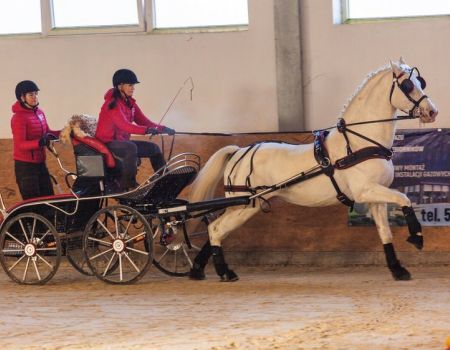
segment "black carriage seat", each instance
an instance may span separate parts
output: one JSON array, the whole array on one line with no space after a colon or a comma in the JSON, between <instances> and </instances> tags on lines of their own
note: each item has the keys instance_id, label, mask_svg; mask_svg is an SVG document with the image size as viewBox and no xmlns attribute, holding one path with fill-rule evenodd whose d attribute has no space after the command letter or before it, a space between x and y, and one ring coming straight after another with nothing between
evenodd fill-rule
<instances>
[{"instance_id":1,"label":"black carriage seat","mask_svg":"<svg viewBox=\"0 0 450 350\"><path fill-rule=\"evenodd\" d=\"M118 197L119 201L134 204L164 204L173 202L185 187L192 183L196 177L200 168L200 157L192 153L182 153L173 157L167 162L166 166L160 169L147 180L135 189Z\"/></svg>"}]
</instances>

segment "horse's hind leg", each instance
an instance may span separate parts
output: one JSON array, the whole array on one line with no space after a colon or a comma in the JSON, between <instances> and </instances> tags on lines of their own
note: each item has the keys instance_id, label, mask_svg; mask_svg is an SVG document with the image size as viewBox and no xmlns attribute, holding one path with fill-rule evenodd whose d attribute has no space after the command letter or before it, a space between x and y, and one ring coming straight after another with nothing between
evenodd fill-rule
<instances>
[{"instance_id":1,"label":"horse's hind leg","mask_svg":"<svg viewBox=\"0 0 450 350\"><path fill-rule=\"evenodd\" d=\"M395 280L410 280L411 276L408 270L401 265L399 260L397 259L393 244L392 243L392 234L389 225L387 214L387 207L386 203L381 204L371 203L370 205L370 209L378 231L381 240L383 244L384 251L388 267L392 274Z\"/></svg>"},{"instance_id":2,"label":"horse's hind leg","mask_svg":"<svg viewBox=\"0 0 450 350\"><path fill-rule=\"evenodd\" d=\"M218 274L222 281L236 281L239 279L237 275L233 270L229 269L224 257L224 254L221 245L222 240L232 231L240 226L260 210L257 204L255 207L235 208L228 208L225 213L212 223L208 227L211 245L211 251L216 272Z\"/></svg>"}]
</instances>

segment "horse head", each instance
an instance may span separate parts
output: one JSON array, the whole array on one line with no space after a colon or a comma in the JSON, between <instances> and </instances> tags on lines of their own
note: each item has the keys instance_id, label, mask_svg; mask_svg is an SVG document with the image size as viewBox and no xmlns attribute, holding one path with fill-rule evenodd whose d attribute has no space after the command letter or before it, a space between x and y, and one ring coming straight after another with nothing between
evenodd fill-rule
<instances>
[{"instance_id":1,"label":"horse head","mask_svg":"<svg viewBox=\"0 0 450 350\"><path fill-rule=\"evenodd\" d=\"M424 92L426 85L425 79L421 76L418 68L416 67L410 68L401 57L398 63L390 61L393 77L389 98L392 106L408 114L409 116L419 118L421 122L426 123L434 122L438 113L437 109L428 96Z\"/></svg>"}]
</instances>

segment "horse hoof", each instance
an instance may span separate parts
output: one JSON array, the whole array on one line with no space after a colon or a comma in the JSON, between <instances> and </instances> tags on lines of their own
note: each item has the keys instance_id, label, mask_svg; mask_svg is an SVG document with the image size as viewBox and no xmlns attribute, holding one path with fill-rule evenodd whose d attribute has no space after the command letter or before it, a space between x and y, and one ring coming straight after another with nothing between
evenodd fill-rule
<instances>
[{"instance_id":1,"label":"horse hoof","mask_svg":"<svg viewBox=\"0 0 450 350\"><path fill-rule=\"evenodd\" d=\"M412 244L419 250L421 250L423 248L424 244L423 240L423 236L419 235L412 235L407 238L407 242Z\"/></svg>"},{"instance_id":2,"label":"horse hoof","mask_svg":"<svg viewBox=\"0 0 450 350\"><path fill-rule=\"evenodd\" d=\"M400 266L401 267L396 267L395 269L391 269L392 277L393 275L394 280L400 281L404 281L411 280L411 275L408 270Z\"/></svg>"},{"instance_id":3,"label":"horse hoof","mask_svg":"<svg viewBox=\"0 0 450 350\"><path fill-rule=\"evenodd\" d=\"M206 277L203 269L190 269L189 275L189 279L194 280L204 280Z\"/></svg>"},{"instance_id":4,"label":"horse hoof","mask_svg":"<svg viewBox=\"0 0 450 350\"><path fill-rule=\"evenodd\" d=\"M228 270L224 275L220 276L221 280L221 282L234 282L239 280L239 278L237 274L232 270Z\"/></svg>"}]
</instances>

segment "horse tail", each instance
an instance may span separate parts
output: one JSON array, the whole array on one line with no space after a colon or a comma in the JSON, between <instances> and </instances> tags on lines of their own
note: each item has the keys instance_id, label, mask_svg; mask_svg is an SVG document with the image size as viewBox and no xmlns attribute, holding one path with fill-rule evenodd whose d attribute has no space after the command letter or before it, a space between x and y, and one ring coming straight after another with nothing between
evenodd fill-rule
<instances>
[{"instance_id":1,"label":"horse tail","mask_svg":"<svg viewBox=\"0 0 450 350\"><path fill-rule=\"evenodd\" d=\"M235 153L241 147L233 145L230 145L222 148L212 155L201 170L193 183L190 191L189 200L191 202L196 202L213 198L217 186L219 181L223 177L226 165L229 159L231 154Z\"/></svg>"}]
</instances>

